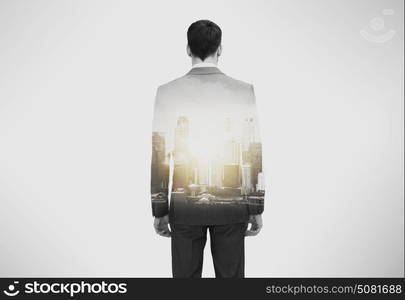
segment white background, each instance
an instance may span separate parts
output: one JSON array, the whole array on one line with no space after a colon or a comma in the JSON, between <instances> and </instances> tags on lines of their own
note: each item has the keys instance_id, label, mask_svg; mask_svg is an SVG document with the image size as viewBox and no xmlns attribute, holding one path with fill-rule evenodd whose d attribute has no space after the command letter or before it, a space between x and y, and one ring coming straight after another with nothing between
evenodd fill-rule
<instances>
[{"instance_id":1,"label":"white background","mask_svg":"<svg viewBox=\"0 0 405 300\"><path fill-rule=\"evenodd\" d=\"M231 76L254 84L261 123L267 188L263 230L260 235L246 240L246 275L250 277L269 276L404 276L403 111L403 1L334 0L216 1L14 1L0 0L0 276L110 276L171 277L170 240L159 237L153 231L149 193L152 104L157 86L187 72L191 65L185 51L187 26L197 19L208 18L219 24L223 31L223 54L220 61L220 69ZM378 36L391 29L397 33L386 43L369 42L359 34L363 28ZM213 267L207 246L203 276L213 276ZM374 32L368 22L375 17L382 17L386 25ZM395 15L382 15L382 9L395 10Z\"/></svg>"}]
</instances>

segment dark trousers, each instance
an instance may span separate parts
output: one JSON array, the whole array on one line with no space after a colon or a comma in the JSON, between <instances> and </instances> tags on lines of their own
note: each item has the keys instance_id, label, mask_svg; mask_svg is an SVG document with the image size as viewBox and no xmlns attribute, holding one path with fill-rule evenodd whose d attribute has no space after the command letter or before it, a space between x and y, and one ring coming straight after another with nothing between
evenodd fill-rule
<instances>
[{"instance_id":1,"label":"dark trousers","mask_svg":"<svg viewBox=\"0 0 405 300\"><path fill-rule=\"evenodd\" d=\"M174 278L200 278L202 274L203 258L203 253L206 242L206 237L207 229L209 229L211 242L211 248L216 278L244 278L244 235L247 227L247 223L236 223L238 224L214 225L207 226L193 225L170 224L172 235L171 239L172 257L172 270Z\"/></svg>"}]
</instances>

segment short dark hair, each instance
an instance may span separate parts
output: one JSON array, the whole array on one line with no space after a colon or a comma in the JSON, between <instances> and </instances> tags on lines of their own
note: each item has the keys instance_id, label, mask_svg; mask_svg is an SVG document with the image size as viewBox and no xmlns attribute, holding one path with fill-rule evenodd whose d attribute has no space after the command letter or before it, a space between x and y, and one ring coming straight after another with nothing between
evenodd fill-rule
<instances>
[{"instance_id":1,"label":"short dark hair","mask_svg":"<svg viewBox=\"0 0 405 300\"><path fill-rule=\"evenodd\" d=\"M191 24L187 30L187 34L188 44L193 55L198 57L204 61L205 59L216 51L221 43L222 32L219 26L213 22L209 20L200 20Z\"/></svg>"}]
</instances>

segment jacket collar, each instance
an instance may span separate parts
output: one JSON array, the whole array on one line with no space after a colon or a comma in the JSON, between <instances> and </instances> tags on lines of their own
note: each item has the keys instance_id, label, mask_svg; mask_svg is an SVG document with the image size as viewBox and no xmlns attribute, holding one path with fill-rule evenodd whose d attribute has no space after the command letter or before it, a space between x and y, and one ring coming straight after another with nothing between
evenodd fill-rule
<instances>
[{"instance_id":1,"label":"jacket collar","mask_svg":"<svg viewBox=\"0 0 405 300\"><path fill-rule=\"evenodd\" d=\"M196 68L192 68L186 75L200 75L217 74L224 74L224 73L220 71L217 67L194 67Z\"/></svg>"}]
</instances>

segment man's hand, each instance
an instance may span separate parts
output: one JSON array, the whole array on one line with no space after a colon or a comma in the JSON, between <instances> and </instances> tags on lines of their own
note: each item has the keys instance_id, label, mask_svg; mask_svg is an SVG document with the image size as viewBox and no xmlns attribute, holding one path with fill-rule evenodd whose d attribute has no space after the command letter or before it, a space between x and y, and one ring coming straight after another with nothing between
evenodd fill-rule
<instances>
[{"instance_id":1,"label":"man's hand","mask_svg":"<svg viewBox=\"0 0 405 300\"><path fill-rule=\"evenodd\" d=\"M164 237L170 237L171 235L171 233L168 224L169 226L169 219L168 215L165 216L160 218L156 218L155 216L154 222L154 226L156 233Z\"/></svg>"},{"instance_id":2,"label":"man's hand","mask_svg":"<svg viewBox=\"0 0 405 300\"><path fill-rule=\"evenodd\" d=\"M250 215L249 218L248 225L250 222L251 226L249 230L248 228L245 233L245 236L256 236L260 231L263 225L262 217L261 214L257 214L259 215Z\"/></svg>"}]
</instances>

